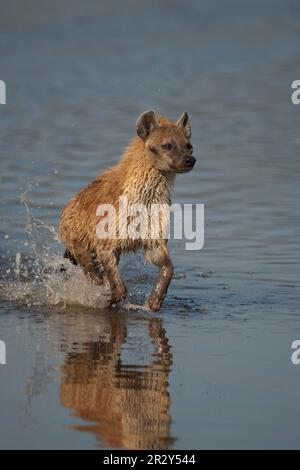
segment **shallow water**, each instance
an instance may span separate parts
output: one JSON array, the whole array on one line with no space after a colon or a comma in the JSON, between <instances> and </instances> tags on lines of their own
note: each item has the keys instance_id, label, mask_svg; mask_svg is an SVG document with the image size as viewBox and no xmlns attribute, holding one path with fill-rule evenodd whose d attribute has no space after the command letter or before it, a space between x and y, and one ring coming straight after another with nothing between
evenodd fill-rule
<instances>
[{"instance_id":1,"label":"shallow water","mask_svg":"<svg viewBox=\"0 0 300 470\"><path fill-rule=\"evenodd\" d=\"M299 405L300 368L291 364L291 342L300 338L299 301L299 139L300 109L290 102L290 82L300 78L299 61L300 10L297 1L264 0L244 1L136 1L44 2L28 1L25 7L21 1L8 2L0 15L0 78L7 84L7 104L0 107L1 176L1 220L0 339L6 341L8 365L0 366L0 448L300 448ZM183 242L169 242L176 273L163 309L155 314L136 308L109 311L105 308L106 292L89 284L78 268L69 267L67 277L59 272L62 248L55 239L60 211L68 199L104 168L116 162L132 135L137 114L151 107L174 119L185 109L192 116L193 142L198 161L192 173L178 176L173 201L205 203L205 246L200 252L185 251ZM130 293L129 302L141 306L156 274L138 256L122 259L122 271Z\"/></svg>"}]
</instances>

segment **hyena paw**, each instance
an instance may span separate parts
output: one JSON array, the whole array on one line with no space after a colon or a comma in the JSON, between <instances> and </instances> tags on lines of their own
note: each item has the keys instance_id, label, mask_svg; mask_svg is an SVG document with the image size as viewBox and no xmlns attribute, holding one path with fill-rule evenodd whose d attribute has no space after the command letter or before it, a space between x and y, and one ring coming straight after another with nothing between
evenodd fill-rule
<instances>
[{"instance_id":1,"label":"hyena paw","mask_svg":"<svg viewBox=\"0 0 300 470\"><path fill-rule=\"evenodd\" d=\"M147 302L149 307L152 311L158 311L160 309L163 302L163 299L162 299L155 297L150 297Z\"/></svg>"},{"instance_id":2,"label":"hyena paw","mask_svg":"<svg viewBox=\"0 0 300 470\"><path fill-rule=\"evenodd\" d=\"M127 291L124 285L122 288L122 289L117 290L117 291L112 293L109 302L110 305L112 306L122 301L126 298L127 294Z\"/></svg>"}]
</instances>

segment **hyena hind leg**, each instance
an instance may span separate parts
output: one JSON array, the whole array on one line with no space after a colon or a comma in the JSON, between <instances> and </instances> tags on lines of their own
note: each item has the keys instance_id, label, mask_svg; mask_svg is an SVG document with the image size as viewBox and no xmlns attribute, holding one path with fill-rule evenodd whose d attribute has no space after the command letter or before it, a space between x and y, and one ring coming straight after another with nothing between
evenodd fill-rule
<instances>
[{"instance_id":1,"label":"hyena hind leg","mask_svg":"<svg viewBox=\"0 0 300 470\"><path fill-rule=\"evenodd\" d=\"M67 248L64 254L64 258L69 259L72 263L72 264L76 265L80 264L85 274L91 281L97 285L103 285L104 281L103 276L103 272L94 252L91 252L77 249L74 254L76 255L74 256ZM63 265L60 271L67 271Z\"/></svg>"},{"instance_id":2,"label":"hyena hind leg","mask_svg":"<svg viewBox=\"0 0 300 470\"><path fill-rule=\"evenodd\" d=\"M63 256L65 259L69 259L72 263L72 264L77 265L77 262L75 258L71 253L69 249L66 249Z\"/></svg>"},{"instance_id":3,"label":"hyena hind leg","mask_svg":"<svg viewBox=\"0 0 300 470\"><path fill-rule=\"evenodd\" d=\"M69 259L70 260L72 264L77 265L77 262L75 258L71 253L69 249L66 249L63 255L64 260L65 259ZM61 273L65 273L66 272L66 268L64 264L62 263L60 266L60 271Z\"/></svg>"}]
</instances>

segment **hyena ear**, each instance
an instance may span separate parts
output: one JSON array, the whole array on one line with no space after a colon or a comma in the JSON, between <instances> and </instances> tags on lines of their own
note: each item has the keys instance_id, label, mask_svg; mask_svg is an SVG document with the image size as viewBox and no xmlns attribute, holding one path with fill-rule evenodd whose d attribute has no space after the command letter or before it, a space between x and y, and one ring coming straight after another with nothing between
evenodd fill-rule
<instances>
[{"instance_id":1,"label":"hyena ear","mask_svg":"<svg viewBox=\"0 0 300 470\"><path fill-rule=\"evenodd\" d=\"M189 116L187 112L183 112L177 121L176 124L183 129L184 135L185 133L186 138L190 139L191 135L191 121Z\"/></svg>"},{"instance_id":2,"label":"hyena ear","mask_svg":"<svg viewBox=\"0 0 300 470\"><path fill-rule=\"evenodd\" d=\"M153 132L159 125L159 120L157 116L154 111L147 111L143 113L142 113L137 120L136 125L136 130L138 135L141 139L145 141L147 139L151 132Z\"/></svg>"}]
</instances>

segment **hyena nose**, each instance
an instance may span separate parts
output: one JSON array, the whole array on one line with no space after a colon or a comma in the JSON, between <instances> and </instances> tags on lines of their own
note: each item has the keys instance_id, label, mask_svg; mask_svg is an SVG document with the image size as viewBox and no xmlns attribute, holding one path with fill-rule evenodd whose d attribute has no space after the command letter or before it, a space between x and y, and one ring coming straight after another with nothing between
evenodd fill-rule
<instances>
[{"instance_id":1,"label":"hyena nose","mask_svg":"<svg viewBox=\"0 0 300 470\"><path fill-rule=\"evenodd\" d=\"M196 159L192 156L190 156L185 159L185 164L189 167L193 167L196 161Z\"/></svg>"}]
</instances>

